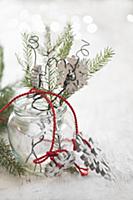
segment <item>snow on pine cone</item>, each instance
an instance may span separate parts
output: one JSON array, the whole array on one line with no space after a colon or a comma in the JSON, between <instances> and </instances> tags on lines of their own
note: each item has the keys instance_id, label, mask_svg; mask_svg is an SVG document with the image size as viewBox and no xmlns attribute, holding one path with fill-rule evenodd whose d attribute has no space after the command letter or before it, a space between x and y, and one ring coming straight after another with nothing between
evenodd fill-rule
<instances>
[{"instance_id":1,"label":"snow on pine cone","mask_svg":"<svg viewBox=\"0 0 133 200\"><path fill-rule=\"evenodd\" d=\"M83 60L80 61L79 58L73 55L74 56L68 57L66 61L64 60L59 61L57 65L58 72L60 76L59 76L58 80L58 84L63 88L65 87L65 89L69 94L73 94L74 93L85 85L87 84L88 76L88 68L87 63Z\"/></svg>"},{"instance_id":2,"label":"snow on pine cone","mask_svg":"<svg viewBox=\"0 0 133 200\"><path fill-rule=\"evenodd\" d=\"M89 142L90 146L86 143L84 139L79 135L77 135L76 139L76 143L77 151L80 156L80 158L79 158L84 164L84 166L90 168L93 172L93 170L97 173L106 178L109 179L111 178L111 171L107 162L106 162L101 150L97 147L95 145L92 139L90 138L89 137Z\"/></svg>"},{"instance_id":3,"label":"snow on pine cone","mask_svg":"<svg viewBox=\"0 0 133 200\"><path fill-rule=\"evenodd\" d=\"M64 170L70 167L74 164L75 158L74 153L72 152L65 151L67 152L60 152L59 151L58 156L56 156L47 164L45 168L45 172L44 172L46 176L51 176L49 177L56 176L60 175L63 171Z\"/></svg>"}]
</instances>

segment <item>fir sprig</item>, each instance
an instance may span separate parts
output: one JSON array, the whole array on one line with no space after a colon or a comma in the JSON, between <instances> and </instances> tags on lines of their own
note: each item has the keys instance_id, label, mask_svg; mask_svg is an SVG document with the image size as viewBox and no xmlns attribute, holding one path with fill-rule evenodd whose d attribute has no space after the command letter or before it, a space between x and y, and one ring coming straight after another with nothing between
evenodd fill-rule
<instances>
[{"instance_id":1,"label":"fir sprig","mask_svg":"<svg viewBox=\"0 0 133 200\"><path fill-rule=\"evenodd\" d=\"M50 91L54 91L56 89L57 83L56 85L57 82L56 73L57 75L55 63L52 63L52 60L51 63L48 64L47 69L47 76L46 80L49 92Z\"/></svg>"},{"instance_id":2,"label":"fir sprig","mask_svg":"<svg viewBox=\"0 0 133 200\"><path fill-rule=\"evenodd\" d=\"M22 36L23 53L23 58L19 57L16 53L16 57L18 61L18 62L23 68L23 69L25 72L25 76L23 80L23 84L30 87L31 86L30 77L30 70L32 66L33 62L32 52L32 48L30 48L29 41L29 40L31 36L31 35L27 33L23 33Z\"/></svg>"},{"instance_id":3,"label":"fir sprig","mask_svg":"<svg viewBox=\"0 0 133 200\"><path fill-rule=\"evenodd\" d=\"M29 73L30 69L30 68L32 65L32 48L30 48L29 44L30 34L26 33L24 33L22 34L23 46L23 52L24 64L26 72Z\"/></svg>"},{"instance_id":4,"label":"fir sprig","mask_svg":"<svg viewBox=\"0 0 133 200\"><path fill-rule=\"evenodd\" d=\"M49 26L46 26L45 42L46 43L45 47L47 52L47 57L48 61L47 59L46 69L46 73L45 77L47 85L47 89L50 91L52 91L56 88L57 76L56 63L54 58L53 60L54 50L55 50L52 46L51 35L51 31Z\"/></svg>"},{"instance_id":5,"label":"fir sprig","mask_svg":"<svg viewBox=\"0 0 133 200\"><path fill-rule=\"evenodd\" d=\"M73 43L74 38L72 29L72 25L68 23L64 29L64 30L58 37L55 43L52 42L52 36L51 31L49 26L46 26L45 33L44 37L45 41L44 45L36 49L38 49L38 53L42 56L43 60L42 67L44 67L45 75L41 76L43 77L43 83L44 81L43 88L45 84L45 89L52 91L58 91L55 89L59 89L59 85L57 85L58 76L59 76L56 63L58 60L63 59L65 60L69 54L70 51ZM86 60L86 65L88 65L88 79L96 72L100 70L103 66L107 64L114 54L114 51L110 48L108 47L96 55L96 57L92 59ZM30 35L25 33L23 35L23 43L24 49L23 47L24 56L24 60L18 59L19 63L25 68L25 77L24 82L26 86L31 87L32 87L31 82L31 73L30 68L32 64L32 48L30 48L29 41ZM67 93L66 98L72 95L68 94Z\"/></svg>"},{"instance_id":6,"label":"fir sprig","mask_svg":"<svg viewBox=\"0 0 133 200\"><path fill-rule=\"evenodd\" d=\"M48 90L53 91L57 88L57 75L58 77L57 70L55 60L53 59L56 55L58 59L65 59L67 56L68 55L73 43L73 37L72 28L71 24L68 23L64 29L63 33L60 34L57 39L54 45L52 45L51 36L51 32L50 27L47 26L46 28L45 41L46 45L45 46L48 56L51 60L49 60L47 67L47 80Z\"/></svg>"},{"instance_id":7,"label":"fir sprig","mask_svg":"<svg viewBox=\"0 0 133 200\"><path fill-rule=\"evenodd\" d=\"M74 36L73 37L72 25L69 23L68 23L65 28L64 31L64 32L58 39L56 43L57 43L56 46L59 44L61 44L61 47L59 49L58 55L57 55L60 59L64 59L68 56L70 51L73 44Z\"/></svg>"},{"instance_id":8,"label":"fir sprig","mask_svg":"<svg viewBox=\"0 0 133 200\"><path fill-rule=\"evenodd\" d=\"M18 175L20 176L25 174L25 172L24 165L20 162L16 160L10 147L11 146L5 143L7 142L3 141L5 140L0 138L0 165L1 167L6 169L9 173L14 175Z\"/></svg>"},{"instance_id":9,"label":"fir sprig","mask_svg":"<svg viewBox=\"0 0 133 200\"><path fill-rule=\"evenodd\" d=\"M38 53L43 56L46 56L48 52L52 53L55 57L62 58L66 58L67 54L68 55L73 43L74 38L72 30L72 28L71 24L68 23L65 27L62 33L59 34L56 41L54 42L51 41L51 31L49 26L45 26L47 27L45 28L46 34L44 36L44 42L45 40L44 46L40 46L39 50L38 48Z\"/></svg>"},{"instance_id":10,"label":"fir sprig","mask_svg":"<svg viewBox=\"0 0 133 200\"><path fill-rule=\"evenodd\" d=\"M14 93L14 91L11 86L6 86L6 87L0 90L0 108L1 108L7 104L12 97ZM6 109L6 110L1 113L0 114L0 133L2 132L4 128L6 128L9 116L12 111L13 107L14 106L10 106L10 107Z\"/></svg>"},{"instance_id":11,"label":"fir sprig","mask_svg":"<svg viewBox=\"0 0 133 200\"><path fill-rule=\"evenodd\" d=\"M0 87L0 108L1 108L7 104L11 98L13 96L14 92L12 88L12 86L6 86L5 88L1 88L1 84ZM8 118L12 110L12 107L9 107L9 108L4 111L5 112L0 113L0 134L3 130L7 125ZM0 82L1 82L3 75L4 68L3 53L3 49L4 48L0 47Z\"/></svg>"},{"instance_id":12,"label":"fir sprig","mask_svg":"<svg viewBox=\"0 0 133 200\"><path fill-rule=\"evenodd\" d=\"M97 71L98 71L110 61L114 54L114 52L112 48L107 47L107 49L106 47L102 53L102 51L96 55L96 57L91 60L89 60L88 65L89 69L89 73L90 75L96 72Z\"/></svg>"}]
</instances>

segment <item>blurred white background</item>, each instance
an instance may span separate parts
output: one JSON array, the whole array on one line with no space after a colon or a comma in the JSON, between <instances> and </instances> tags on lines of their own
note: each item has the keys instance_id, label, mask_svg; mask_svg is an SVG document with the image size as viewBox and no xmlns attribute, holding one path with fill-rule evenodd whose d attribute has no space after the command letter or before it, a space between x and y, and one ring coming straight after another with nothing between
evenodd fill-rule
<instances>
[{"instance_id":1,"label":"blurred white background","mask_svg":"<svg viewBox=\"0 0 133 200\"><path fill-rule=\"evenodd\" d=\"M5 77L4 82L6 83L20 77L21 76L20 72L21 70L17 63L14 55L17 50L17 53L21 42L20 39L21 38L20 33L26 31L30 31L43 33L45 24L49 24L53 32L56 33L60 32L67 21L71 21L73 24L74 32L76 35L76 43L83 39L83 38L89 41L92 47L90 47L92 55L96 53L100 49L108 45L113 47L116 53L116 57L114 58L113 65L117 71L120 66L119 76L125 70L124 74L126 75L128 73L124 66L126 65L131 67L132 59L133 59L131 55L133 43L132 39L133 29L133 0L83 0L85 1L77 0L78 1L70 0L49 0L51 1L41 0L36 1L34 0L9 0L0 0L0 42L5 48L5 58L6 66ZM117 75L115 75L114 80L118 79ZM15 73L10 73L13 69ZM117 66L118 62L119 66Z\"/></svg>"},{"instance_id":2,"label":"blurred white background","mask_svg":"<svg viewBox=\"0 0 133 200\"><path fill-rule=\"evenodd\" d=\"M129 185L123 185L122 188L109 190L104 190L106 194L103 199L110 197L111 200L120 199L133 199L133 196L131 191L133 168L133 149L132 145L133 135L133 63L133 0L48 0L29 0L25 1L19 0L0 0L0 44L2 44L5 49L5 62L6 66L3 83L4 85L15 80L19 80L22 76L22 69L18 64L14 53L20 51L21 37L20 32L29 31L43 33L45 25L49 24L54 34L58 34L60 32L67 21L71 21L73 24L74 33L76 34L75 41L76 47L81 46L81 39L87 40L90 44L90 56L92 57L100 50L107 46L111 46L115 50L116 54L110 63L105 68L100 71L89 81L87 86L78 93L72 96L71 101L77 112L81 129L87 134L89 134L97 139L107 154L114 167L120 172L121 178L125 181L129 182ZM77 199L81 199L85 200L89 199L87 195L87 189L85 186L85 195L81 190L81 194L77 193ZM58 199L62 200L67 198L61 193L60 198L54 198L50 197L46 199ZM78 187L74 186L77 179L73 180L73 191L78 190ZM101 199L93 195L91 194L92 199ZM78 180L79 188L83 183ZM84 182L89 185L89 180ZM3 184L4 177L0 182ZM100 191L97 187L95 191ZM67 196L67 191L63 194ZM68 199L73 199L70 195ZM100 180L98 186L100 188ZM54 191L54 195L58 195ZM56 186L56 188L59 194L59 191Z\"/></svg>"}]
</instances>

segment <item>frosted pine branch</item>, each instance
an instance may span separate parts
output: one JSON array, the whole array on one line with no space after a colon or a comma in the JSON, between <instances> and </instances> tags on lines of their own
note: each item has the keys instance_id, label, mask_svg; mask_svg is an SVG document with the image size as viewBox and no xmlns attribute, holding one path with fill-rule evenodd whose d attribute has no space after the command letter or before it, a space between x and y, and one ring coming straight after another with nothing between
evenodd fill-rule
<instances>
[{"instance_id":1,"label":"frosted pine branch","mask_svg":"<svg viewBox=\"0 0 133 200\"><path fill-rule=\"evenodd\" d=\"M62 42L63 41L62 45L59 49L58 57L62 59L64 59L68 56L72 46L74 38L73 35L72 28L71 24L67 24L66 28L65 26L64 34L62 38ZM57 44L61 41L60 40L59 38Z\"/></svg>"},{"instance_id":2,"label":"frosted pine branch","mask_svg":"<svg viewBox=\"0 0 133 200\"><path fill-rule=\"evenodd\" d=\"M24 70L28 73L29 73L30 68L32 65L32 48L29 47L29 41L30 35L26 33L24 33L22 34L23 46L23 61L25 68Z\"/></svg>"},{"instance_id":3,"label":"frosted pine branch","mask_svg":"<svg viewBox=\"0 0 133 200\"><path fill-rule=\"evenodd\" d=\"M22 165L19 161L16 161L16 160L11 149L10 150L10 145L6 144L4 140L2 139L0 139L0 165L1 167L6 169L10 174L17 175L24 175L25 171L23 166Z\"/></svg>"},{"instance_id":4,"label":"frosted pine branch","mask_svg":"<svg viewBox=\"0 0 133 200\"><path fill-rule=\"evenodd\" d=\"M48 53L49 52L50 52L52 48L51 39L51 31L49 26L46 26L45 31L46 29L45 40L45 45Z\"/></svg>"},{"instance_id":5,"label":"frosted pine branch","mask_svg":"<svg viewBox=\"0 0 133 200\"><path fill-rule=\"evenodd\" d=\"M105 48L103 52L100 52L100 53L96 55L96 57L91 60L90 59L88 63L89 67L89 73L90 75L96 72L97 71L98 71L105 65L110 61L114 54L114 52L112 48L106 47L108 48Z\"/></svg>"}]
</instances>

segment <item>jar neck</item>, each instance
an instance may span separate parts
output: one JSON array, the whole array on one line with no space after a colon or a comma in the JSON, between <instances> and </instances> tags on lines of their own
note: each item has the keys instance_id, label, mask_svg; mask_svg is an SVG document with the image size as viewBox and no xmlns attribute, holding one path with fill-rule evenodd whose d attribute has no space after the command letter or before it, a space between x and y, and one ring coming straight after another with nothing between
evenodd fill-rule
<instances>
[{"instance_id":1,"label":"jar neck","mask_svg":"<svg viewBox=\"0 0 133 200\"><path fill-rule=\"evenodd\" d=\"M14 113L18 118L22 117L26 118L30 117L31 118L49 118L53 116L53 114L51 110L52 109L46 109L45 111L41 111L34 109L22 109L21 104L19 108L17 104L17 107L14 103ZM61 118L61 116L65 114L67 110L67 106L64 104L61 105L63 106L60 106L56 108L55 107L56 116L57 118Z\"/></svg>"}]
</instances>

